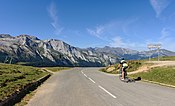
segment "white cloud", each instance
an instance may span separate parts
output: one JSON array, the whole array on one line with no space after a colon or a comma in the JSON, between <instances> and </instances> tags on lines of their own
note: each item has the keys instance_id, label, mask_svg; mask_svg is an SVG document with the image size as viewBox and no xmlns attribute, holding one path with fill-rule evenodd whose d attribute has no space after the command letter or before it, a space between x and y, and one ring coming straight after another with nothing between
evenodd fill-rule
<instances>
[{"instance_id":1,"label":"white cloud","mask_svg":"<svg viewBox=\"0 0 175 106\"><path fill-rule=\"evenodd\" d=\"M101 37L104 31L104 27L102 26L97 26L94 30L87 28L87 30L89 33L90 34L95 36L99 38Z\"/></svg>"},{"instance_id":2,"label":"white cloud","mask_svg":"<svg viewBox=\"0 0 175 106\"><path fill-rule=\"evenodd\" d=\"M137 23L138 19L137 17L133 17L135 18L123 19L125 20L120 20L109 22L105 24L96 26L93 28L88 28L86 29L89 34L97 37L101 39L108 39L112 37L113 39L117 34L120 35L121 35L122 32L122 35L130 35L134 33L135 31L134 29L133 31L133 26L137 24L134 23Z\"/></svg>"},{"instance_id":3,"label":"white cloud","mask_svg":"<svg viewBox=\"0 0 175 106\"><path fill-rule=\"evenodd\" d=\"M93 28L88 28L86 29L89 34L95 36L100 39L102 39L107 38L107 39L112 36L115 36L117 32L121 26L121 22L110 22L103 25L100 25L96 26Z\"/></svg>"},{"instance_id":4,"label":"white cloud","mask_svg":"<svg viewBox=\"0 0 175 106\"><path fill-rule=\"evenodd\" d=\"M55 31L55 34L59 35L62 31L63 29L64 28L60 26L59 23L57 12L56 5L52 2L49 7L48 10L49 16L50 16L52 20L51 24Z\"/></svg>"},{"instance_id":5,"label":"white cloud","mask_svg":"<svg viewBox=\"0 0 175 106\"><path fill-rule=\"evenodd\" d=\"M170 29L168 28L163 28L161 31L161 35L160 40L166 39L169 35L170 37Z\"/></svg>"},{"instance_id":6,"label":"white cloud","mask_svg":"<svg viewBox=\"0 0 175 106\"><path fill-rule=\"evenodd\" d=\"M119 36L115 36L117 37L114 37L111 41L109 45L112 47L119 47L131 49L136 50L145 50L147 45L146 42L138 43L140 42L134 42L126 40L125 40Z\"/></svg>"},{"instance_id":7,"label":"white cloud","mask_svg":"<svg viewBox=\"0 0 175 106\"><path fill-rule=\"evenodd\" d=\"M172 28L168 28L164 27L166 28L162 28L161 33L161 35L158 42L160 42L162 44L162 48L164 48L170 50L175 51L175 38L173 37L173 33L175 33L175 30L171 29Z\"/></svg>"},{"instance_id":8,"label":"white cloud","mask_svg":"<svg viewBox=\"0 0 175 106\"><path fill-rule=\"evenodd\" d=\"M113 38L112 41L111 43L110 41L110 46L115 47L122 47L127 45L125 44L120 36L117 36Z\"/></svg>"},{"instance_id":9,"label":"white cloud","mask_svg":"<svg viewBox=\"0 0 175 106\"><path fill-rule=\"evenodd\" d=\"M128 35L132 33L133 33L134 30L132 30L132 27L137 24L134 23L138 23L136 22L140 19L137 17L133 18L132 18L124 21L121 26L124 33Z\"/></svg>"},{"instance_id":10,"label":"white cloud","mask_svg":"<svg viewBox=\"0 0 175 106\"><path fill-rule=\"evenodd\" d=\"M146 43L142 44L140 44L144 42L138 43L141 41L136 42L131 40L133 40L134 39L129 39L131 36L132 38L138 36L136 35L135 34L135 30L133 30L133 25L134 27L135 23L140 19L136 17L134 18L128 18L130 19L116 21L110 22L106 24L97 26L97 27L92 28L88 28L86 29L89 34L94 36L100 39L106 43L108 43L109 46L116 47L131 48L137 50L141 50L145 49L146 45ZM133 35L134 33L134 37Z\"/></svg>"},{"instance_id":11,"label":"white cloud","mask_svg":"<svg viewBox=\"0 0 175 106\"><path fill-rule=\"evenodd\" d=\"M175 39L167 38L165 39L160 41L161 44L163 49L167 49L173 51L175 51L175 45L174 47L175 43L175 41L174 43Z\"/></svg>"},{"instance_id":12,"label":"white cloud","mask_svg":"<svg viewBox=\"0 0 175 106\"><path fill-rule=\"evenodd\" d=\"M174 31L173 29L169 27L165 27L161 29L163 30L160 31L161 36L156 40L154 39L155 40L151 40L147 41L147 44L161 44L161 48L163 49L172 50L170 51L175 51L175 39L173 33L175 33L175 29Z\"/></svg>"},{"instance_id":13,"label":"white cloud","mask_svg":"<svg viewBox=\"0 0 175 106\"><path fill-rule=\"evenodd\" d=\"M153 8L156 13L156 17L159 17L163 10L170 4L171 0L150 0L150 4L151 4Z\"/></svg>"}]
</instances>

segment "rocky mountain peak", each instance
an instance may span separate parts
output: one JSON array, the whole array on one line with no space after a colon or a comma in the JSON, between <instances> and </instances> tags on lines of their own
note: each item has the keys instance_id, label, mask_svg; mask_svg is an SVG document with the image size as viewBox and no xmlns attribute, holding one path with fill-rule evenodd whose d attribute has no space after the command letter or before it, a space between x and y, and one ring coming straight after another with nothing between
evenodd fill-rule
<instances>
[{"instance_id":1,"label":"rocky mountain peak","mask_svg":"<svg viewBox=\"0 0 175 106\"><path fill-rule=\"evenodd\" d=\"M26 38L34 40L41 40L37 38L37 37L29 35L21 34L23 35L16 36L16 38Z\"/></svg>"},{"instance_id":2,"label":"rocky mountain peak","mask_svg":"<svg viewBox=\"0 0 175 106\"><path fill-rule=\"evenodd\" d=\"M0 34L0 38L13 38L11 35L7 34Z\"/></svg>"},{"instance_id":3,"label":"rocky mountain peak","mask_svg":"<svg viewBox=\"0 0 175 106\"><path fill-rule=\"evenodd\" d=\"M7 34L0 34L0 61L3 62L6 57L9 56L13 56L14 60L13 58L14 63L17 62L30 62L36 66L46 66L50 65L59 66L104 66L118 62L118 57L123 57L127 59L142 59L147 58L151 55L153 56L157 56L157 52L153 51L151 51L139 52L134 50L117 47L111 47L107 46L103 48L95 47L97 48L92 48L92 47L85 49L74 47L62 41L54 39L46 40L39 40L37 37L28 35L21 35L14 37L11 36ZM160 51L160 55L168 55L166 56L172 55L170 56L175 55L175 52L173 52L161 49Z\"/></svg>"},{"instance_id":4,"label":"rocky mountain peak","mask_svg":"<svg viewBox=\"0 0 175 106\"><path fill-rule=\"evenodd\" d=\"M54 39L46 40L39 40L37 37L23 34L15 37L13 37L13 39L6 38L5 40L0 38L0 42L2 46L3 45L0 49L0 54L4 54L2 55L0 55L0 61L3 60L8 56L13 56L14 59L12 60L15 62L26 62L31 63L36 66L47 66L51 65L62 66L104 66L109 64L114 63L118 60L115 59L117 58L110 55L104 54L99 52L99 53L90 50L78 48L72 46L62 41ZM0 35L3 37L9 37L9 35Z\"/></svg>"}]
</instances>

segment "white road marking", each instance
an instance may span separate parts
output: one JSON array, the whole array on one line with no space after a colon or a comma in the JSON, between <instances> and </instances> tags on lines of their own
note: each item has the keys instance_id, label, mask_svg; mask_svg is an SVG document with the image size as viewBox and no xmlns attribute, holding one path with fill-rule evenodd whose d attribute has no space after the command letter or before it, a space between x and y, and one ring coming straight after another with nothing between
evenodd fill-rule
<instances>
[{"instance_id":1,"label":"white road marking","mask_svg":"<svg viewBox=\"0 0 175 106\"><path fill-rule=\"evenodd\" d=\"M91 81L94 83L95 83L95 81L88 77L87 77L86 73L85 75L83 71L80 72Z\"/></svg>"},{"instance_id":2,"label":"white road marking","mask_svg":"<svg viewBox=\"0 0 175 106\"><path fill-rule=\"evenodd\" d=\"M80 72L84 75L84 76L88 78L86 74L85 75L83 71Z\"/></svg>"},{"instance_id":3,"label":"white road marking","mask_svg":"<svg viewBox=\"0 0 175 106\"><path fill-rule=\"evenodd\" d=\"M107 93L114 98L116 98L116 96L115 96L108 91L106 89L99 85L98 87L105 91Z\"/></svg>"},{"instance_id":4,"label":"white road marking","mask_svg":"<svg viewBox=\"0 0 175 106\"><path fill-rule=\"evenodd\" d=\"M88 78L86 74L85 75L83 71L80 72L84 75L84 76Z\"/></svg>"},{"instance_id":5,"label":"white road marking","mask_svg":"<svg viewBox=\"0 0 175 106\"><path fill-rule=\"evenodd\" d=\"M105 91L107 93L114 98L116 98L116 96L115 96L108 91L106 89L99 85L98 87ZM86 73L85 75L83 71L80 72L91 81L91 82L96 83L94 80L89 77L87 77Z\"/></svg>"},{"instance_id":6,"label":"white road marking","mask_svg":"<svg viewBox=\"0 0 175 106\"><path fill-rule=\"evenodd\" d=\"M86 74L82 74L86 77L88 76Z\"/></svg>"},{"instance_id":7,"label":"white road marking","mask_svg":"<svg viewBox=\"0 0 175 106\"><path fill-rule=\"evenodd\" d=\"M87 78L94 83L96 82L90 78Z\"/></svg>"}]
</instances>

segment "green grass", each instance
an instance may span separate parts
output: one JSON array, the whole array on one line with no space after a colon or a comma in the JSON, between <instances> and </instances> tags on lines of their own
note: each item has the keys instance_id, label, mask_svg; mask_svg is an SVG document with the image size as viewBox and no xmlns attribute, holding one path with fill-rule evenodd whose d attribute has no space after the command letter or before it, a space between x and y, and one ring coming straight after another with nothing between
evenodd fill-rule
<instances>
[{"instance_id":1,"label":"green grass","mask_svg":"<svg viewBox=\"0 0 175 106\"><path fill-rule=\"evenodd\" d=\"M175 61L175 56L162 56L162 58L161 56L159 60L162 61ZM157 61L158 60L157 56L156 58L151 58L152 61Z\"/></svg>"},{"instance_id":2,"label":"green grass","mask_svg":"<svg viewBox=\"0 0 175 106\"><path fill-rule=\"evenodd\" d=\"M28 66L15 65L5 64L0 64L0 101L1 101L5 98L9 96L22 88L26 85L37 80L47 74L49 73L41 71L39 68L36 68Z\"/></svg>"},{"instance_id":3,"label":"green grass","mask_svg":"<svg viewBox=\"0 0 175 106\"><path fill-rule=\"evenodd\" d=\"M167 84L174 85L175 85L175 67L156 67L158 68L154 68L150 70L147 72L138 73L133 75L129 75L132 77L141 77L143 79L151 81L154 81Z\"/></svg>"},{"instance_id":4,"label":"green grass","mask_svg":"<svg viewBox=\"0 0 175 106\"><path fill-rule=\"evenodd\" d=\"M136 71L139 67L143 65L143 61L135 60L137 61L128 61L128 67L127 72L129 72Z\"/></svg>"},{"instance_id":5,"label":"green grass","mask_svg":"<svg viewBox=\"0 0 175 106\"><path fill-rule=\"evenodd\" d=\"M46 69L47 69L54 72L58 72L58 71L70 69L69 67L46 67Z\"/></svg>"},{"instance_id":6,"label":"green grass","mask_svg":"<svg viewBox=\"0 0 175 106\"><path fill-rule=\"evenodd\" d=\"M128 66L127 71L128 72L136 71L139 67L143 65L145 61L137 60L129 60L131 61L127 61ZM99 71L105 72L113 74L117 74L120 73L116 70L119 70L117 68L118 64L115 64L114 66L115 68L116 69L110 72L107 72L108 67L100 69Z\"/></svg>"}]
</instances>

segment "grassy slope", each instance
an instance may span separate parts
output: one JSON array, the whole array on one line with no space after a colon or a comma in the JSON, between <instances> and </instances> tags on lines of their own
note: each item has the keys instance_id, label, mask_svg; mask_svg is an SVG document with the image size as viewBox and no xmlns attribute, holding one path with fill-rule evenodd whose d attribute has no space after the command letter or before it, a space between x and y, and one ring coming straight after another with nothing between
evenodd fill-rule
<instances>
[{"instance_id":1,"label":"grassy slope","mask_svg":"<svg viewBox=\"0 0 175 106\"><path fill-rule=\"evenodd\" d=\"M147 72L138 73L133 75L131 75L129 76L136 77L140 76L141 78L146 80L158 82L172 85L175 85L175 67L171 66L172 67L168 66L170 67L159 67L151 69ZM175 61L175 56L162 56L164 57L160 57L160 61ZM157 58L154 58L150 60L157 61Z\"/></svg>"},{"instance_id":2,"label":"grassy slope","mask_svg":"<svg viewBox=\"0 0 175 106\"><path fill-rule=\"evenodd\" d=\"M146 60L131 60L127 62L129 66L127 70L127 72L131 72L136 70L140 67L147 64L148 66L148 64L143 62L148 61L148 59ZM118 73L117 69L118 70L117 68L118 64L116 64L112 66L109 66L100 70L100 71L114 74L117 74ZM160 57L160 61L175 61L175 56L162 56L164 57ZM107 69L111 67L115 67L115 69L113 71L107 72ZM157 58L152 58L151 61L157 61ZM149 65L151 65L150 63Z\"/></svg>"},{"instance_id":3,"label":"grassy slope","mask_svg":"<svg viewBox=\"0 0 175 106\"><path fill-rule=\"evenodd\" d=\"M154 81L167 84L174 85L175 85L175 67L171 66L172 67L168 66L170 67L159 67L150 69L148 72L143 72L132 75L129 75L129 76L137 78L137 77L141 77L143 79L147 80ZM127 70L129 72L134 71L140 67L140 66L145 65L146 65L145 60L141 61L128 61L129 67ZM164 56L160 58L160 61L175 61L175 56ZM101 69L101 71L106 72L108 71L106 70L110 67L106 67L106 68ZM116 69L110 72L107 73L115 73L115 74L119 72L115 71L118 69ZM157 60L157 58L153 58L155 59L150 59L153 60ZM114 67L118 66L116 65L118 64L114 65ZM148 65L150 65L149 63Z\"/></svg>"},{"instance_id":4,"label":"grassy slope","mask_svg":"<svg viewBox=\"0 0 175 106\"><path fill-rule=\"evenodd\" d=\"M129 66L127 70L127 72L131 72L136 70L145 63L143 62L145 61L134 60L136 61L132 60L127 62ZM117 68L118 64L115 64L115 65L104 68L99 71L115 74L118 74L119 73ZM111 67L115 67L115 69L113 71L107 72L107 69Z\"/></svg>"},{"instance_id":5,"label":"grassy slope","mask_svg":"<svg viewBox=\"0 0 175 106\"><path fill-rule=\"evenodd\" d=\"M162 56L164 57L160 57L160 61L175 61L175 56ZM159 60L157 58L152 58L151 60L155 61Z\"/></svg>"},{"instance_id":6,"label":"grassy slope","mask_svg":"<svg viewBox=\"0 0 175 106\"><path fill-rule=\"evenodd\" d=\"M47 72L43 72L38 68L36 68L28 66L13 65L5 64L0 64L0 101L9 96L13 93L17 91L22 88L29 83L33 82L47 74Z\"/></svg>"},{"instance_id":7,"label":"grassy slope","mask_svg":"<svg viewBox=\"0 0 175 106\"><path fill-rule=\"evenodd\" d=\"M154 81L167 84L174 85L175 85L175 67L159 67L151 69L149 72L146 72L138 73L130 76L134 77L138 77L139 75L142 79L151 80L149 81Z\"/></svg>"}]
</instances>

